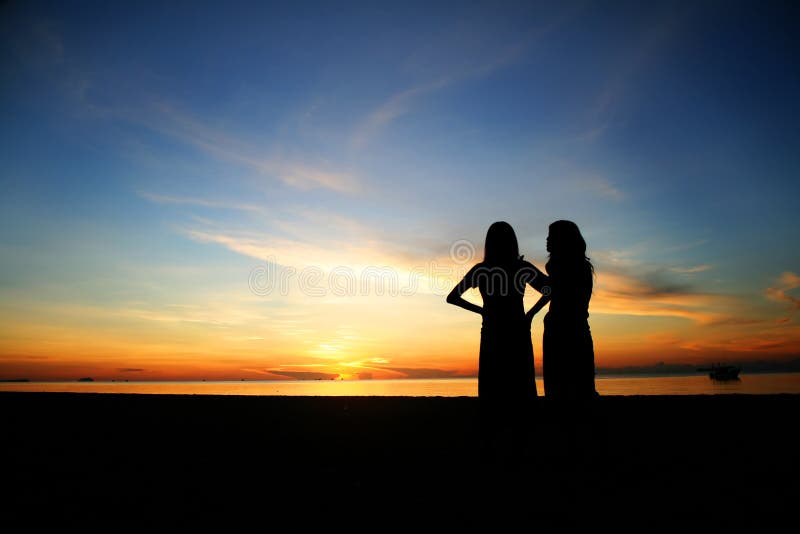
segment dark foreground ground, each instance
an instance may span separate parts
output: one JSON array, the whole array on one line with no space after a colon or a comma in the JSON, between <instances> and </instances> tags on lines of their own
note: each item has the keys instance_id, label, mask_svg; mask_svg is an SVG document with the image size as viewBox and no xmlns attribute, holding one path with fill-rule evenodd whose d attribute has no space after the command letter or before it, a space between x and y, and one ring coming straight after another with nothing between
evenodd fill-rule
<instances>
[{"instance_id":1,"label":"dark foreground ground","mask_svg":"<svg viewBox=\"0 0 800 534\"><path fill-rule=\"evenodd\" d=\"M263 397L0 393L2 472L2 522L13 531L33 531L43 524L101 531L243 530L281 532L288 530L449 531L490 527L489 532L594 531L796 531L800 522L800 450L797 433L800 396L604 397L597 401L587 422L576 424L542 400L531 424L531 443L519 454L501 444L500 453L482 456L478 428L478 400L473 398Z\"/></svg>"}]
</instances>

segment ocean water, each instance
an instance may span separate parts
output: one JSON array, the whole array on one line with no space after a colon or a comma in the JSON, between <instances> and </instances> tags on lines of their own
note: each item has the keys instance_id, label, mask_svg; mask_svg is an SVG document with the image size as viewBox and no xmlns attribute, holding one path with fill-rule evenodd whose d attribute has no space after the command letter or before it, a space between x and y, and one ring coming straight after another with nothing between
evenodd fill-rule
<instances>
[{"instance_id":1,"label":"ocean water","mask_svg":"<svg viewBox=\"0 0 800 534\"><path fill-rule=\"evenodd\" d=\"M143 381L129 382L110 381L80 382L0 382L0 391L161 394L307 396L440 396L444 397L477 396L478 387L477 378L455 379L409 379L387 380L319 381L194 381L178 382L174 381L152 382ZM674 376L597 376L596 388L601 395L702 395L725 394L800 394L800 373L777 373L773 374L744 374L736 381L713 381L707 375ZM537 387L540 395L545 393L542 381L538 378Z\"/></svg>"}]
</instances>

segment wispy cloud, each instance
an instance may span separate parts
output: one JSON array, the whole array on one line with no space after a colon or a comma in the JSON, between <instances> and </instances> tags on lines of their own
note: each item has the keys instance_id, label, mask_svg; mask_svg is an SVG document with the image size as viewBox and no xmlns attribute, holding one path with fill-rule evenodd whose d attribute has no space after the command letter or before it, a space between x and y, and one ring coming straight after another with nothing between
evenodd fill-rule
<instances>
[{"instance_id":1,"label":"wispy cloud","mask_svg":"<svg viewBox=\"0 0 800 534\"><path fill-rule=\"evenodd\" d=\"M280 237L267 233L238 232L222 230L183 229L184 235L198 242L219 244L232 251L267 263L259 266L265 278L263 283L277 284L281 277L276 266L292 268L284 273L291 280L292 288L303 286L305 294L324 295L337 295L338 302L344 302L346 297L395 295L406 296L419 294L445 295L464 274L470 265L456 263L446 254L436 258L422 258L401 254L377 241L352 242L345 240L305 241ZM261 284L260 275L251 273L252 283Z\"/></svg>"},{"instance_id":2,"label":"wispy cloud","mask_svg":"<svg viewBox=\"0 0 800 534\"><path fill-rule=\"evenodd\" d=\"M634 92L634 85L641 73L658 59L658 55L676 40L678 30L685 14L673 9L670 13L661 12L656 15L652 23L638 36L638 40L625 47L618 62L609 72L594 98L587 114L587 124L583 133L578 136L580 140L591 143L601 137L613 127L616 114Z\"/></svg>"},{"instance_id":3,"label":"wispy cloud","mask_svg":"<svg viewBox=\"0 0 800 534\"><path fill-rule=\"evenodd\" d=\"M674 12L668 13L659 13L650 26L642 31L637 44L624 48L624 54L616 68L611 71L596 97L590 113L594 119L607 116L624 98L631 91L631 85L641 70L652 63L659 52L674 41L680 20L680 14ZM596 130L592 128L588 131Z\"/></svg>"},{"instance_id":4,"label":"wispy cloud","mask_svg":"<svg viewBox=\"0 0 800 534\"><path fill-rule=\"evenodd\" d=\"M187 229L183 232L190 238L199 242L220 244L232 251L263 261L269 261L288 266L300 267L314 265L326 268L365 262L370 263L369 258L376 259L373 252L339 242L329 242L324 245L279 237L275 235L226 231L208 231L197 229Z\"/></svg>"},{"instance_id":5,"label":"wispy cloud","mask_svg":"<svg viewBox=\"0 0 800 534\"><path fill-rule=\"evenodd\" d=\"M731 312L736 309L737 298L729 295L695 292L690 286L662 280L657 277L634 276L622 271L601 271L598 275L598 283L591 301L591 312L615 315L627 315L677 317L688 319L699 324L710 325L741 323L751 324L753 319L737 316Z\"/></svg>"},{"instance_id":6,"label":"wispy cloud","mask_svg":"<svg viewBox=\"0 0 800 534\"><path fill-rule=\"evenodd\" d=\"M590 143L601 137L611 126L611 122L607 122L596 126L592 126L581 132L577 136L578 140Z\"/></svg>"},{"instance_id":7,"label":"wispy cloud","mask_svg":"<svg viewBox=\"0 0 800 534\"><path fill-rule=\"evenodd\" d=\"M439 67L440 75L392 94L360 122L351 138L351 145L356 148L363 148L384 128L400 117L411 112L416 102L426 96L465 81L479 79L489 76L495 72L513 64L520 59L531 43L527 40L503 46L487 45L492 50L488 53L478 48L475 52L477 59L466 64L450 64Z\"/></svg>"},{"instance_id":8,"label":"wispy cloud","mask_svg":"<svg viewBox=\"0 0 800 534\"><path fill-rule=\"evenodd\" d=\"M684 341L680 344L680 348L701 353L727 355L731 353L766 353L792 355L796 357L798 344L800 340L800 328L783 325L774 325L768 329L742 330L731 332L726 332L725 338L697 339Z\"/></svg>"},{"instance_id":9,"label":"wispy cloud","mask_svg":"<svg viewBox=\"0 0 800 534\"><path fill-rule=\"evenodd\" d=\"M435 378L452 378L462 376L464 376L464 373L457 370L449 369L427 368L397 367L376 367L377 369L399 374L403 378L414 378L418 379L422 378L426 378L430 379Z\"/></svg>"},{"instance_id":10,"label":"wispy cloud","mask_svg":"<svg viewBox=\"0 0 800 534\"><path fill-rule=\"evenodd\" d=\"M367 116L357 128L351 139L351 144L357 148L362 148L383 128L399 117L409 112L414 100L426 94L443 88L450 84L451 80L446 77L433 82L412 87L393 95L376 109L371 112Z\"/></svg>"},{"instance_id":11,"label":"wispy cloud","mask_svg":"<svg viewBox=\"0 0 800 534\"><path fill-rule=\"evenodd\" d=\"M275 148L258 146L236 136L223 129L212 127L164 102L152 102L145 113L125 114L128 120L139 123L160 134L169 136L200 149L210 155L223 160L248 167L263 175L272 177L295 189L304 190L323 188L343 193L355 193L361 190L358 181L353 173L336 169L329 163L322 161L312 162L312 157L293 158L285 155Z\"/></svg>"},{"instance_id":12,"label":"wispy cloud","mask_svg":"<svg viewBox=\"0 0 800 534\"><path fill-rule=\"evenodd\" d=\"M288 379L297 380L332 380L339 377L339 373L331 373L307 371L291 371L270 369L267 373Z\"/></svg>"},{"instance_id":13,"label":"wispy cloud","mask_svg":"<svg viewBox=\"0 0 800 534\"><path fill-rule=\"evenodd\" d=\"M80 62L72 55L65 44L64 33L64 24L60 21L50 18L37 18L32 20L18 21L19 33L8 51L28 73L38 78L40 82L54 88L73 103L69 113L89 114L95 116L101 111L89 101L89 95L94 88L93 80L87 73L88 69L81 67Z\"/></svg>"},{"instance_id":14,"label":"wispy cloud","mask_svg":"<svg viewBox=\"0 0 800 534\"><path fill-rule=\"evenodd\" d=\"M273 261L282 265L300 267L312 265L324 268L338 266L390 266L397 269L404 269L413 266L424 266L434 261L441 265L452 261L448 256L450 243L442 242L435 256L428 250L418 251L416 240L399 239L396 233L386 233L384 229L366 220L359 220L335 210L315 208L305 205L296 205L262 211L256 225L243 230L228 223L209 219L194 219L179 227L179 232L195 241L220 244L233 251L256 259ZM183 199L179 201L197 201L198 205L216 205L201 199Z\"/></svg>"},{"instance_id":15,"label":"wispy cloud","mask_svg":"<svg viewBox=\"0 0 800 534\"><path fill-rule=\"evenodd\" d=\"M714 267L709 264L702 264L700 265L684 267L677 266L669 268L671 271L684 274L690 274L708 271Z\"/></svg>"},{"instance_id":16,"label":"wispy cloud","mask_svg":"<svg viewBox=\"0 0 800 534\"><path fill-rule=\"evenodd\" d=\"M594 175L584 176L579 177L574 180L574 185L579 191L583 191L601 197L617 201L623 200L626 196L622 190L620 189L609 180L601 176Z\"/></svg>"},{"instance_id":17,"label":"wispy cloud","mask_svg":"<svg viewBox=\"0 0 800 534\"><path fill-rule=\"evenodd\" d=\"M272 140L266 144L250 141L230 128L210 125L162 98L152 96L151 89L141 82L137 87L126 81L127 92L122 91L109 80L92 78L90 69L81 66L79 58L65 46L57 25L46 21L40 21L33 24L29 33L16 52L27 67L45 78L71 101L70 111L95 120L114 120L136 125L194 147L215 158L249 168L261 175L278 181L289 187L300 190L323 189L350 194L360 192L361 187L355 174L302 149L295 153L287 153L280 148L279 140ZM139 71L138 77L146 78L148 73Z\"/></svg>"},{"instance_id":18,"label":"wispy cloud","mask_svg":"<svg viewBox=\"0 0 800 534\"><path fill-rule=\"evenodd\" d=\"M792 272L783 272L779 279L777 287L770 287L765 290L766 296L770 299L776 301L788 303L792 309L796 310L800 309L800 297L798 297L788 294L789 291L800 288L800 276Z\"/></svg>"},{"instance_id":19,"label":"wispy cloud","mask_svg":"<svg viewBox=\"0 0 800 534\"><path fill-rule=\"evenodd\" d=\"M194 197L184 197L164 195L147 192L139 192L140 196L152 202L162 204L192 205L206 208L225 209L244 211L259 212L263 211L262 207L252 204L248 204L232 202L217 201Z\"/></svg>"},{"instance_id":20,"label":"wispy cloud","mask_svg":"<svg viewBox=\"0 0 800 534\"><path fill-rule=\"evenodd\" d=\"M196 304L171 304L162 302L121 304L112 309L101 307L83 307L83 316L110 316L126 321L146 322L163 325L164 327L185 325L201 327L209 331L213 328L214 330L239 331L252 325L259 325L263 320L263 312L257 308L249 306L248 296L224 294L211 299L205 299ZM254 340L259 338L249 335L238 336L238 340ZM225 339L237 339L229 336Z\"/></svg>"}]
</instances>

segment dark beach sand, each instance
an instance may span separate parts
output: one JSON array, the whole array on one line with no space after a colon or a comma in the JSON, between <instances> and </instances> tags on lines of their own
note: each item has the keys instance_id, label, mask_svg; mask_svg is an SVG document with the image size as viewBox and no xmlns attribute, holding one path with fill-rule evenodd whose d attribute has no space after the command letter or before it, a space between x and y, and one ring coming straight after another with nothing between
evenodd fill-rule
<instances>
[{"instance_id":1,"label":"dark beach sand","mask_svg":"<svg viewBox=\"0 0 800 534\"><path fill-rule=\"evenodd\" d=\"M542 399L531 426L533 442L519 457L504 453L481 462L475 398L303 397L263 397L0 393L4 498L2 518L30 530L41 522L107 531L238 529L275 532L313 528L380 531L454 530L462 527L497 526L492 531L614 530L675 531L777 530L782 523L792 532L798 525L800 454L797 432L800 396L602 397L586 422L571 426Z\"/></svg>"}]
</instances>

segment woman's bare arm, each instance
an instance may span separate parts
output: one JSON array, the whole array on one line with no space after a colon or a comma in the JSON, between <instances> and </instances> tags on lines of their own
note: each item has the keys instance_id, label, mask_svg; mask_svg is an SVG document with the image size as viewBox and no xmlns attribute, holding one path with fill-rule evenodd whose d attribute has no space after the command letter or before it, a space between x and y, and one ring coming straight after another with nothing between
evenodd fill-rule
<instances>
[{"instance_id":1,"label":"woman's bare arm","mask_svg":"<svg viewBox=\"0 0 800 534\"><path fill-rule=\"evenodd\" d=\"M548 295L543 295L526 314L526 317L529 323L533 320L534 316L545 306L549 303L550 299L549 293Z\"/></svg>"},{"instance_id":2,"label":"woman's bare arm","mask_svg":"<svg viewBox=\"0 0 800 534\"><path fill-rule=\"evenodd\" d=\"M549 277L533 265L529 264L532 270L532 274L527 281L529 285L541 293L542 296L526 314L526 317L529 323L532 322L534 316L545 306L550 302L551 296L551 281Z\"/></svg>"},{"instance_id":3,"label":"woman's bare arm","mask_svg":"<svg viewBox=\"0 0 800 534\"><path fill-rule=\"evenodd\" d=\"M460 282L458 283L448 295L446 301L451 304L455 305L472 312L482 315L483 311L483 308L467 301L461 295L470 287L466 277Z\"/></svg>"}]
</instances>

